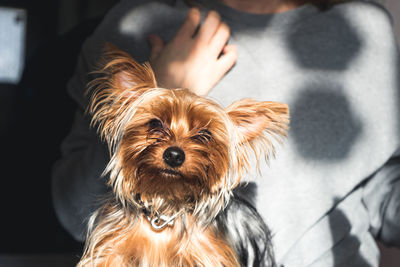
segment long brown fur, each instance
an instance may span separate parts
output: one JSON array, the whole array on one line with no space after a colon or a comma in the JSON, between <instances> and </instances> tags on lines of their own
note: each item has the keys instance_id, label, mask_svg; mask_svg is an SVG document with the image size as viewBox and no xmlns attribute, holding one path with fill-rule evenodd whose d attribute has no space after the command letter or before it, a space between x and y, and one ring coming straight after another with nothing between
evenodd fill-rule
<instances>
[{"instance_id":1,"label":"long brown fur","mask_svg":"<svg viewBox=\"0 0 400 267\"><path fill-rule=\"evenodd\" d=\"M105 171L110 174L109 184L113 189L114 196L91 217L85 252L78 266L240 266L238 259L226 238L212 222L228 203L233 188L237 186L243 174L249 167L249 154L254 152L256 156L273 154L273 139L277 140L286 135L288 120L288 109L286 105L272 102L260 102L249 99L240 100L225 109L209 99L198 96L186 89L168 89L158 88L153 72L148 64L140 65L126 53L114 48L109 48L105 66L100 73L104 76L93 81L91 85L94 89L89 111L93 116L93 124L98 127L100 136L108 143L112 157ZM182 166L173 169L163 161L163 152L169 147L179 147L185 152L186 158ZM147 210L149 218L162 214L168 216L177 216L173 225L159 231L153 229L143 214L142 209ZM160 126L152 128L151 123L154 119Z\"/></svg>"},{"instance_id":2,"label":"long brown fur","mask_svg":"<svg viewBox=\"0 0 400 267\"><path fill-rule=\"evenodd\" d=\"M146 219L139 217L133 221L128 217L118 217L118 221L111 218L114 213L118 213L118 210L112 210L117 207L108 206L104 208L105 216L98 226L98 229L107 229L107 231L100 235L92 235L88 242L95 242L100 245L93 247L94 250L90 252L97 257L86 258L82 259L81 266L191 266L239 266L235 253L232 248L228 245L223 236L219 236L219 230L214 227L209 227L205 229L196 224L192 215L185 216L176 221L174 227L170 227L160 232L153 230ZM108 221L114 221L115 225L111 223ZM99 240L93 239L100 236Z\"/></svg>"}]
</instances>

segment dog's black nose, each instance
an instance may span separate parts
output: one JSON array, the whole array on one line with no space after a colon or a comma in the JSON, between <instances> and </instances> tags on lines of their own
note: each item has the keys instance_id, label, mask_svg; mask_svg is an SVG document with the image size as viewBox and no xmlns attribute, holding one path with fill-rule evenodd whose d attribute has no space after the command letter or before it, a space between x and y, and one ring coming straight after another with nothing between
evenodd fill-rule
<instances>
[{"instance_id":1,"label":"dog's black nose","mask_svg":"<svg viewBox=\"0 0 400 267\"><path fill-rule=\"evenodd\" d=\"M185 159L185 154L183 150L178 147L169 147L164 151L163 156L165 163L172 167L178 167L182 165Z\"/></svg>"}]
</instances>

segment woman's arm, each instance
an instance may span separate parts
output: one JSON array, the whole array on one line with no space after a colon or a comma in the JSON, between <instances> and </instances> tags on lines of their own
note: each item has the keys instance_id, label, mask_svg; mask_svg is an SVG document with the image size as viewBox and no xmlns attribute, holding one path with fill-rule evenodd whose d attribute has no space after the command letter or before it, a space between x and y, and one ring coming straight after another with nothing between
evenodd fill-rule
<instances>
[{"instance_id":1,"label":"woman's arm","mask_svg":"<svg viewBox=\"0 0 400 267\"><path fill-rule=\"evenodd\" d=\"M371 231L377 239L388 245L400 247L400 149L381 169L376 172L365 186L363 199L370 215Z\"/></svg>"},{"instance_id":2,"label":"woman's arm","mask_svg":"<svg viewBox=\"0 0 400 267\"><path fill-rule=\"evenodd\" d=\"M62 143L61 148L62 157L56 163L53 168L52 192L55 209L59 219L62 224L71 234L77 240L84 241L86 233L87 221L92 213L100 206L101 200L110 189L106 186L107 177L103 177L102 173L109 160L108 151L105 144L101 143L94 129L89 127L89 123L88 119L80 109L76 113L73 126L69 134Z\"/></svg>"}]
</instances>

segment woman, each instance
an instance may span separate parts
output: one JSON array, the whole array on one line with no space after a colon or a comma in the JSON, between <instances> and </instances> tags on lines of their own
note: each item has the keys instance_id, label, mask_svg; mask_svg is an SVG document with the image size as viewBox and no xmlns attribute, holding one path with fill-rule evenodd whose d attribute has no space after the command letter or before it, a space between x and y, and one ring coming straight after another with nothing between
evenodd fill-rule
<instances>
[{"instance_id":1,"label":"woman","mask_svg":"<svg viewBox=\"0 0 400 267\"><path fill-rule=\"evenodd\" d=\"M188 87L199 94L206 94L224 105L244 97L288 103L291 110L291 128L288 139L277 149L277 157L261 167L261 177L249 177L251 183L240 192L254 204L272 231L277 263L282 266L379 266L379 252L375 242L375 237L390 245L400 246L400 186L399 145L400 141L399 96L399 59L388 13L378 5L365 1L318 2L266 0L243 1L237 0L161 1L156 2L123 0L110 11L96 31L84 44L76 73L69 83L69 92L79 106L73 128L62 145L63 155L53 169L53 192L56 211L62 223L76 239L83 240L88 216L97 207L99 198L107 192L106 178L99 178L108 161L108 153L84 114L87 103L84 93L89 79L87 73L94 69L106 41L130 53L139 61L150 60L160 84L166 87ZM218 11L208 13L201 27L197 29L201 19L199 11L188 7L194 5L203 11L211 9Z\"/></svg>"}]
</instances>

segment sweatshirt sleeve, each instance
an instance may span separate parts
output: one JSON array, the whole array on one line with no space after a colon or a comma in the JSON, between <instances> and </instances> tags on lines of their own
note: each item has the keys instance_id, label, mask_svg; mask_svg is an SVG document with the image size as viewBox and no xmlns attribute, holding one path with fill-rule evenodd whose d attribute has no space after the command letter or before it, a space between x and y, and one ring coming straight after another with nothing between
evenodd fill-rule
<instances>
[{"instance_id":1,"label":"sweatshirt sleeve","mask_svg":"<svg viewBox=\"0 0 400 267\"><path fill-rule=\"evenodd\" d=\"M372 234L386 245L400 247L400 148L395 154L381 169L376 172L364 187L363 199L369 213Z\"/></svg>"},{"instance_id":2,"label":"sweatshirt sleeve","mask_svg":"<svg viewBox=\"0 0 400 267\"><path fill-rule=\"evenodd\" d=\"M101 200L110 189L106 187L107 177L101 176L110 158L106 144L101 142L95 128L90 126L90 118L85 112L89 100L85 94L88 82L92 77L88 75L96 68L96 64L103 48L103 43L91 35L86 41L79 56L75 73L68 83L68 91L73 100L77 103L77 109L72 127L68 135L63 141L61 145L61 158L57 161L53 167L52 178L52 191L53 203L57 217L63 226L76 240L84 241L86 234L87 223L90 216L100 205Z\"/></svg>"},{"instance_id":3,"label":"sweatshirt sleeve","mask_svg":"<svg viewBox=\"0 0 400 267\"><path fill-rule=\"evenodd\" d=\"M103 177L102 173L109 159L107 148L99 139L94 129L89 128L89 123L87 119L79 109L75 116L75 121L69 134L63 142L61 146L62 157L56 163L53 168L52 182L52 188L53 202L57 216L62 224L76 240L84 241L86 233L87 221L91 214L100 206L101 200L109 190L106 185L107 177Z\"/></svg>"}]
</instances>

